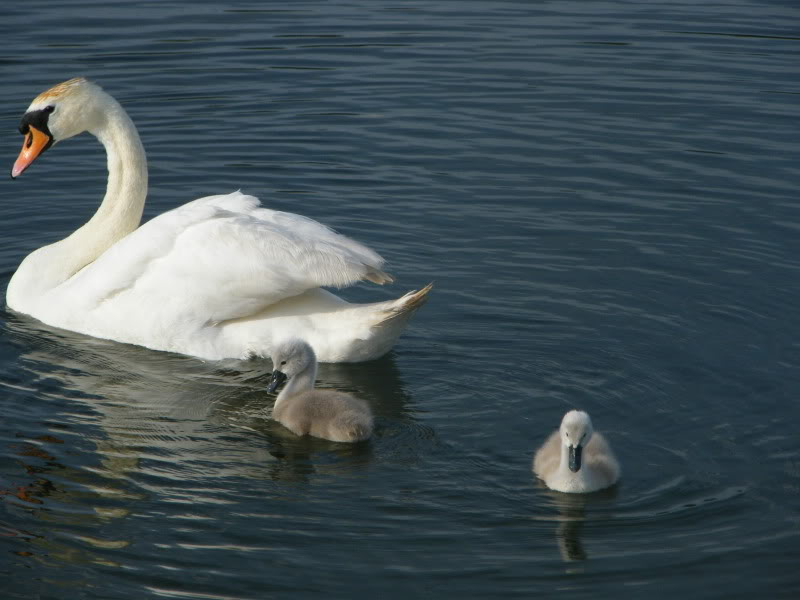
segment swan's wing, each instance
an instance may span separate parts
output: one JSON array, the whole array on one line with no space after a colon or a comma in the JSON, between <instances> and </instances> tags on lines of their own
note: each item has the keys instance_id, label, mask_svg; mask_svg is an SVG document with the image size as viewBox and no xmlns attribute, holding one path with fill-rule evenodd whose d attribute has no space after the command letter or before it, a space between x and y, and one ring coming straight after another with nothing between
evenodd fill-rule
<instances>
[{"instance_id":1,"label":"swan's wing","mask_svg":"<svg viewBox=\"0 0 800 600\"><path fill-rule=\"evenodd\" d=\"M603 435L599 433L595 432L587 445L585 452L585 461L601 474L605 481L612 483L618 479L620 474L620 467L613 451Z\"/></svg>"},{"instance_id":2,"label":"swan's wing","mask_svg":"<svg viewBox=\"0 0 800 600\"><path fill-rule=\"evenodd\" d=\"M344 286L366 278L380 284L392 279L380 269L384 260L370 249L310 219L298 215L260 208L257 198L238 193L201 198L152 219L111 247L96 260L62 285L65 291L79 296L88 310L123 294L141 299L151 305L192 313L192 318L215 322L248 316L280 300L319 286Z\"/></svg>"},{"instance_id":3,"label":"swan's wing","mask_svg":"<svg viewBox=\"0 0 800 600\"><path fill-rule=\"evenodd\" d=\"M560 459L560 432L556 429L548 438L535 454L533 464L533 472L543 480L559 467Z\"/></svg>"},{"instance_id":4,"label":"swan's wing","mask_svg":"<svg viewBox=\"0 0 800 600\"><path fill-rule=\"evenodd\" d=\"M600 432L594 432L590 440L586 446L584 454L584 457L591 457L607 455L613 456L613 452L605 438Z\"/></svg>"}]
</instances>

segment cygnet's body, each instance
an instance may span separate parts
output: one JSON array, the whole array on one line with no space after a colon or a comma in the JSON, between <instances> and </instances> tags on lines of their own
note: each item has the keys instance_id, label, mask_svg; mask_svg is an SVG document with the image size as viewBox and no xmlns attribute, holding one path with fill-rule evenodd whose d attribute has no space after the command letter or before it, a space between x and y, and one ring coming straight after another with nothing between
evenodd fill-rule
<instances>
[{"instance_id":1,"label":"cygnet's body","mask_svg":"<svg viewBox=\"0 0 800 600\"><path fill-rule=\"evenodd\" d=\"M557 491L569 493L588 493L606 488L616 483L620 475L620 466L607 442L601 434L594 432L589 415L582 411L573 410L566 413L559 429L553 433L535 454L533 462L533 471L550 488Z\"/></svg>"},{"instance_id":2,"label":"cygnet's body","mask_svg":"<svg viewBox=\"0 0 800 600\"><path fill-rule=\"evenodd\" d=\"M357 442L370 438L373 430L373 417L367 403L349 394L331 390L314 390L317 368L317 359L310 345L300 340L293 340L278 345L272 356L274 371L267 392L274 392L282 383L287 382L279 394L273 408L273 418L298 436L308 435L337 442Z\"/></svg>"}]
</instances>

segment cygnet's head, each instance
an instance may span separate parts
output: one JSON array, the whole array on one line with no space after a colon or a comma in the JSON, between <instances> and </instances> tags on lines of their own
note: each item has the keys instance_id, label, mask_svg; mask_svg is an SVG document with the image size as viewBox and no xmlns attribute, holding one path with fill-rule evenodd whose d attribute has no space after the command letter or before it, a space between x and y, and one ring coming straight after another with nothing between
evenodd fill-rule
<instances>
[{"instance_id":1,"label":"cygnet's head","mask_svg":"<svg viewBox=\"0 0 800 600\"><path fill-rule=\"evenodd\" d=\"M21 119L19 131L25 136L21 152L12 168L11 177L15 178L31 165L35 159L56 143L88 130L93 130L105 123L108 109L119 104L97 85L83 78L76 78L61 83L45 91L35 98Z\"/></svg>"},{"instance_id":2,"label":"cygnet's head","mask_svg":"<svg viewBox=\"0 0 800 600\"><path fill-rule=\"evenodd\" d=\"M273 393L286 381L316 364L316 357L311 346L301 339L294 339L279 344L272 353L273 370L272 377L267 389L268 393Z\"/></svg>"},{"instance_id":3,"label":"cygnet's head","mask_svg":"<svg viewBox=\"0 0 800 600\"><path fill-rule=\"evenodd\" d=\"M591 420L589 416L585 411L573 410L566 413L562 420L560 428L560 434L563 445L568 447L569 451L569 461L568 465L571 471L576 472L581 468L581 459L582 451L591 438L593 433L593 428Z\"/></svg>"}]
</instances>

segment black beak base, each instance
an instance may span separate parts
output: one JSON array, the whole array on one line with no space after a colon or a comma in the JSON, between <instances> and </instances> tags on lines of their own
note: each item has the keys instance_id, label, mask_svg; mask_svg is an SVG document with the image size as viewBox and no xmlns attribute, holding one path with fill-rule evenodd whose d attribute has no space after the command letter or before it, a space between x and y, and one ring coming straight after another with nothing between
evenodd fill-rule
<instances>
[{"instance_id":1,"label":"black beak base","mask_svg":"<svg viewBox=\"0 0 800 600\"><path fill-rule=\"evenodd\" d=\"M267 393L273 393L287 380L287 376L282 371L274 370L271 378L267 388Z\"/></svg>"},{"instance_id":2,"label":"black beak base","mask_svg":"<svg viewBox=\"0 0 800 600\"><path fill-rule=\"evenodd\" d=\"M568 465L570 470L573 472L577 472L581 467L581 462L582 446L578 445L579 446L569 446L569 461Z\"/></svg>"}]
</instances>

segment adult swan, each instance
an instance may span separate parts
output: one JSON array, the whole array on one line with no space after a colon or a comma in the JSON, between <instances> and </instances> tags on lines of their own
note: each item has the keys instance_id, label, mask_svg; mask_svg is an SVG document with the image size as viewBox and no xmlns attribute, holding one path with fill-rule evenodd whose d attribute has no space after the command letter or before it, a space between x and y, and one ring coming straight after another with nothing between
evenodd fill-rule
<instances>
[{"instance_id":1,"label":"adult swan","mask_svg":"<svg viewBox=\"0 0 800 600\"><path fill-rule=\"evenodd\" d=\"M357 362L375 358L389 351L414 311L424 303L430 286L392 301L352 305L319 286L345 286L363 279L382 284L393 280L381 270L383 259L370 249L303 216L260 208L257 198L238 193L201 198L160 215L139 227L147 191L146 157L137 130L120 104L95 84L79 77L55 86L35 98L22 119L23 148L10 173L15 178L53 144L86 131L97 137L107 151L108 177L106 194L94 217L67 238L34 251L24 259L10 281L7 292L7 306L50 325L102 338L211 359L269 356L275 345L288 338L306 339L322 362Z\"/></svg>"}]
</instances>

